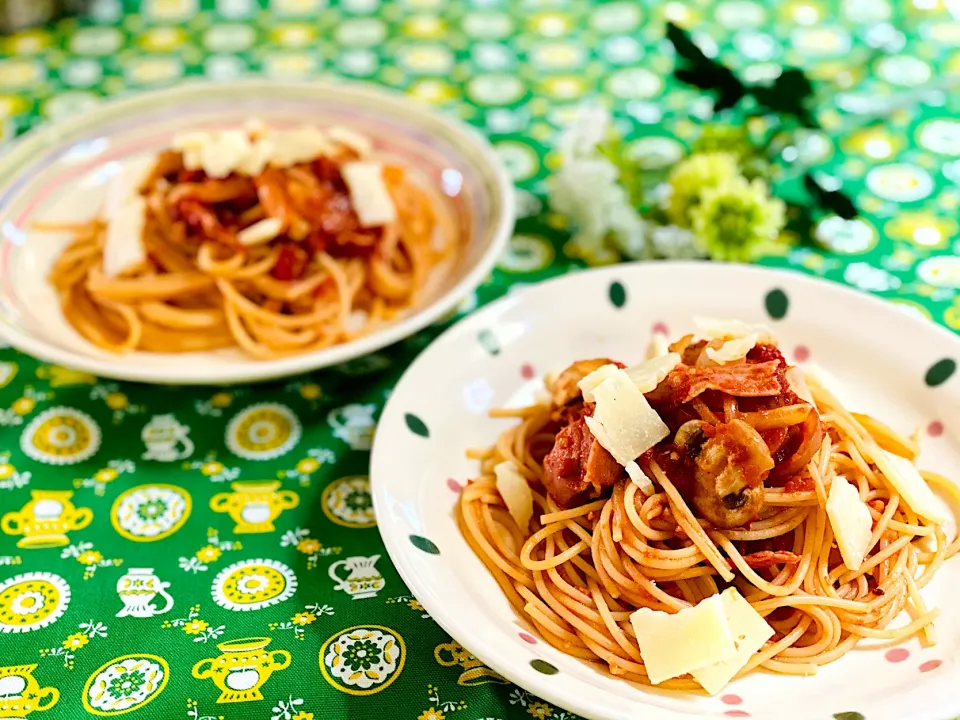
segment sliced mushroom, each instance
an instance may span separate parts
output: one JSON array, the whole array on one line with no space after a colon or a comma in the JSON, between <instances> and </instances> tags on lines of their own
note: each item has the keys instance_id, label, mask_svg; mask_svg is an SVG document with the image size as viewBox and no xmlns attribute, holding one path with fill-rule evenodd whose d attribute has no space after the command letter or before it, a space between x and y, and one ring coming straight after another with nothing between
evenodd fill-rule
<instances>
[{"instance_id":1,"label":"sliced mushroom","mask_svg":"<svg viewBox=\"0 0 960 720\"><path fill-rule=\"evenodd\" d=\"M742 526L757 518L763 505L763 481L774 465L764 441L752 427L740 420L713 426L695 419L686 423L677 431L673 444L693 462L695 480L692 501L699 514L717 527L730 528Z\"/></svg>"},{"instance_id":2,"label":"sliced mushroom","mask_svg":"<svg viewBox=\"0 0 960 720\"><path fill-rule=\"evenodd\" d=\"M604 365L612 364L622 366L612 360L604 358L595 358L597 359L578 360L562 371L553 381L550 386L551 400L554 407L561 407L581 397L582 393L578 386L580 380Z\"/></svg>"}]
</instances>

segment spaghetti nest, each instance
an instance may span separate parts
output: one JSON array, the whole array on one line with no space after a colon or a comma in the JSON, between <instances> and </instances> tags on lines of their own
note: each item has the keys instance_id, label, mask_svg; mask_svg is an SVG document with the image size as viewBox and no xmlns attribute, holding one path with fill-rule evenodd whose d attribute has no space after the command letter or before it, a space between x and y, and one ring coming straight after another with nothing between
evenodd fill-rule
<instances>
[{"instance_id":1,"label":"spaghetti nest","mask_svg":"<svg viewBox=\"0 0 960 720\"><path fill-rule=\"evenodd\" d=\"M436 192L413 182L401 166L384 165L382 176L396 209L396 220L380 227L361 227L341 172L342 164L358 158L348 147L337 154L281 168L267 166L254 177L233 173L224 178L211 178L201 169L186 169L181 152L164 151L138 192L146 201L142 240L147 259L111 278L103 273L103 254L109 226L103 218L83 225L41 227L73 233L73 240L56 262L49 279L59 293L65 319L87 340L109 351L189 352L236 346L255 358L270 358L312 351L356 338L387 323L414 305L433 268L453 251L453 232ZM274 236L256 244L241 243L242 231L266 219L273 219Z\"/></svg>"},{"instance_id":2,"label":"spaghetti nest","mask_svg":"<svg viewBox=\"0 0 960 720\"><path fill-rule=\"evenodd\" d=\"M684 385L680 376L692 369L681 364L647 397L670 428L670 437L637 460L654 485L649 496L623 474L616 475L608 487L592 487L561 505L552 496L562 497L545 467L576 415L591 412L581 399L562 406L546 400L527 408L494 413L518 419L489 450L470 452L481 461L482 473L463 490L457 510L458 524L469 545L492 574L515 609L553 646L630 681L650 684L630 617L639 607L675 613L733 585L774 630L774 634L739 673L761 667L778 673L806 675L846 654L862 637L896 642L918 634L922 643L934 643L936 610L928 608L920 593L944 561L958 551L960 540L949 542L941 525L925 521L909 507L874 461L879 452L889 451L912 461L919 451L915 443L870 417L849 412L823 385L810 381L809 404L787 390L771 398L741 397L711 389L692 402L664 401L664 388ZM758 486L759 500L749 521L735 527L718 517L708 521L699 508L708 506L697 495L695 473L685 472L678 442L691 421L719 429L737 421L750 425L763 440L775 467ZM848 570L837 548L826 506L832 482L852 482L873 518L868 553L857 571ZM512 462L533 489L534 513L528 529L519 527L499 494L494 468L505 460ZM924 471L925 482L957 497L954 483ZM662 682L661 687L689 690L701 687L688 676ZM778 358L780 378L785 365L775 348L766 347L760 354ZM889 627L904 609L910 621Z\"/></svg>"}]
</instances>

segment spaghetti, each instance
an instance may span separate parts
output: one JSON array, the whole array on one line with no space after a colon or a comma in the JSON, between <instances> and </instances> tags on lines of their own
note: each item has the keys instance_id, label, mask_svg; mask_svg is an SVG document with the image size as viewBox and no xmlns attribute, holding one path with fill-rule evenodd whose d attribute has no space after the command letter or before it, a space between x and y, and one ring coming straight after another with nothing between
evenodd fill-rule
<instances>
[{"instance_id":1,"label":"spaghetti","mask_svg":"<svg viewBox=\"0 0 960 720\"><path fill-rule=\"evenodd\" d=\"M732 585L772 627L773 635L748 661L739 674L758 668L793 675L808 675L845 654L863 638L898 642L917 635L924 644L935 643L937 610L927 607L921 593L944 561L960 550L960 540L948 541L943 525L923 518L908 505L876 462L887 451L913 462L918 446L873 418L849 412L824 385L813 380L801 390L774 344L758 344L739 360L717 366L703 351L721 342L693 342L689 336L670 347L683 358L646 398L670 430L668 437L636 459L653 484L649 496L617 466L607 480L569 487L571 474L557 479L557 454L569 453L590 472L606 467L571 430L594 410L569 383L602 365L604 361L577 363L548 384L554 396L527 408L494 412L495 416L515 418L516 424L501 434L493 448L469 453L481 461L481 475L463 489L456 516L466 541L494 577L515 609L550 645L623 679L651 684L630 618L639 607L676 613ZM845 567L826 508L832 483L850 482L869 511L872 525L866 556L857 571ZM519 527L499 492L494 467L510 461L532 488L534 511L529 527ZM730 481L730 472L710 474L718 444L727 452L725 471L735 467L747 481L724 495L717 478ZM761 440L762 447L718 441L733 424L742 422L744 435ZM776 392L759 395L750 378L766 366L777 382ZM934 473L921 473L927 484L957 497L956 485ZM665 682L660 686L687 690L701 687L685 675ZM698 379L712 374L715 382L692 398ZM721 374L739 379L719 391ZM893 628L904 609L910 621ZM749 482L753 471L759 471L760 481Z\"/></svg>"},{"instance_id":2,"label":"spaghetti","mask_svg":"<svg viewBox=\"0 0 960 720\"><path fill-rule=\"evenodd\" d=\"M66 319L88 341L110 351L188 352L236 346L254 358L270 358L313 351L369 333L413 307L432 270L454 251L454 230L442 211L439 193L415 183L402 166L382 165L382 181L396 210L394 219L373 228L362 223L344 178L345 164L363 159L358 143L332 144L321 154L277 166L262 162L250 175L238 170L213 176L181 150L165 150L137 191L143 209L142 239L142 259L117 274L107 274L104 262L110 219L100 218L85 224L39 228L72 232L73 240L58 258L50 276Z\"/></svg>"}]
</instances>

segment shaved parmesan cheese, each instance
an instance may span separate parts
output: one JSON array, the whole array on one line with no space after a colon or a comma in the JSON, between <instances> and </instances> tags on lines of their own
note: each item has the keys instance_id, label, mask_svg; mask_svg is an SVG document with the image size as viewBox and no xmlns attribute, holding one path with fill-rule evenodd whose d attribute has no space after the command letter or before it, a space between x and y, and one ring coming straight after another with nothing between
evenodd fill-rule
<instances>
[{"instance_id":1,"label":"shaved parmesan cheese","mask_svg":"<svg viewBox=\"0 0 960 720\"><path fill-rule=\"evenodd\" d=\"M275 144L270 138L261 138L253 141L248 152L237 164L236 171L247 176L253 177L262 173L275 152Z\"/></svg>"},{"instance_id":2,"label":"shaved parmesan cheese","mask_svg":"<svg viewBox=\"0 0 960 720\"><path fill-rule=\"evenodd\" d=\"M913 511L931 522L940 523L947 521L947 514L943 506L914 465L907 459L878 448L873 454L873 461Z\"/></svg>"},{"instance_id":3,"label":"shaved parmesan cheese","mask_svg":"<svg viewBox=\"0 0 960 720\"><path fill-rule=\"evenodd\" d=\"M359 220L360 226L365 228L386 225L395 221L397 216L396 209L382 175L382 166L376 163L358 162L349 162L341 166L341 173L350 193L351 201Z\"/></svg>"},{"instance_id":4,"label":"shaved parmesan cheese","mask_svg":"<svg viewBox=\"0 0 960 720\"><path fill-rule=\"evenodd\" d=\"M585 418L586 424L600 444L609 452L620 465L625 466L669 434L669 430L625 371L619 369L593 389L591 395L596 403L593 416Z\"/></svg>"},{"instance_id":5,"label":"shaved parmesan cheese","mask_svg":"<svg viewBox=\"0 0 960 720\"><path fill-rule=\"evenodd\" d=\"M113 214L119 211L120 207L138 195L141 187L156 165L157 159L153 154L127 159L120 165L119 172L112 176L107 184L104 205L104 216L109 219Z\"/></svg>"},{"instance_id":6,"label":"shaved parmesan cheese","mask_svg":"<svg viewBox=\"0 0 960 720\"><path fill-rule=\"evenodd\" d=\"M625 371L641 392L645 394L653 391L681 361L681 356L676 353L667 353L667 354L650 359L642 363L629 367Z\"/></svg>"},{"instance_id":7,"label":"shaved parmesan cheese","mask_svg":"<svg viewBox=\"0 0 960 720\"><path fill-rule=\"evenodd\" d=\"M842 476L838 475L833 479L825 508L844 564L849 569L855 571L859 569L866 555L872 532L872 519L869 509L861 500L857 488Z\"/></svg>"},{"instance_id":8,"label":"shaved parmesan cheese","mask_svg":"<svg viewBox=\"0 0 960 720\"><path fill-rule=\"evenodd\" d=\"M656 684L732 658L737 654L737 648L725 615L723 602L718 594L703 600L694 607L684 609L674 615L641 607L630 616L650 683Z\"/></svg>"},{"instance_id":9,"label":"shaved parmesan cheese","mask_svg":"<svg viewBox=\"0 0 960 720\"><path fill-rule=\"evenodd\" d=\"M755 332L743 337L726 341L718 350L710 347L706 348L706 354L708 358L719 364L737 361L744 358L755 346L759 338L759 334Z\"/></svg>"},{"instance_id":10,"label":"shaved parmesan cheese","mask_svg":"<svg viewBox=\"0 0 960 720\"><path fill-rule=\"evenodd\" d=\"M333 148L330 136L317 128L309 126L303 126L292 130L273 133L267 137L274 146L269 160L270 164L276 167L287 167L298 164L312 161L318 157L329 154Z\"/></svg>"},{"instance_id":11,"label":"shaved parmesan cheese","mask_svg":"<svg viewBox=\"0 0 960 720\"><path fill-rule=\"evenodd\" d=\"M283 223L280 219L271 217L263 219L238 232L236 237L238 242L243 245L248 246L255 245L267 242L275 238L279 234L283 227Z\"/></svg>"},{"instance_id":12,"label":"shaved parmesan cheese","mask_svg":"<svg viewBox=\"0 0 960 720\"><path fill-rule=\"evenodd\" d=\"M665 355L669 352L669 341L667 336L659 332L655 332L652 336L647 352L648 359L650 359Z\"/></svg>"},{"instance_id":13,"label":"shaved parmesan cheese","mask_svg":"<svg viewBox=\"0 0 960 720\"><path fill-rule=\"evenodd\" d=\"M802 400L816 407L812 394L806 382L803 371L797 367L792 367L785 372L785 376L792 391Z\"/></svg>"},{"instance_id":14,"label":"shaved parmesan cheese","mask_svg":"<svg viewBox=\"0 0 960 720\"><path fill-rule=\"evenodd\" d=\"M774 634L774 630L764 619L740 594L736 588L729 588L720 595L726 621L731 632L736 649L735 656L691 671L691 676L712 695L718 694L746 664L750 659Z\"/></svg>"},{"instance_id":15,"label":"shaved parmesan cheese","mask_svg":"<svg viewBox=\"0 0 960 720\"><path fill-rule=\"evenodd\" d=\"M653 481L647 476L635 461L631 461L624 467L632 482L637 485L640 490L648 497L654 495L655 487Z\"/></svg>"},{"instance_id":16,"label":"shaved parmesan cheese","mask_svg":"<svg viewBox=\"0 0 960 720\"><path fill-rule=\"evenodd\" d=\"M860 411L857 403L853 402L849 390L833 375L817 363L806 363L803 370L805 378L808 382L817 386L825 392L828 401L832 400L831 404L842 407L850 411Z\"/></svg>"},{"instance_id":17,"label":"shaved parmesan cheese","mask_svg":"<svg viewBox=\"0 0 960 720\"><path fill-rule=\"evenodd\" d=\"M767 341L777 344L772 337L770 329L761 325L751 325L738 320L728 319L719 319L697 316L692 320L700 338L711 340L724 340L745 338L755 334Z\"/></svg>"},{"instance_id":18,"label":"shaved parmesan cheese","mask_svg":"<svg viewBox=\"0 0 960 720\"><path fill-rule=\"evenodd\" d=\"M593 393L594 389L606 380L616 375L621 368L613 364L607 364L598 368L585 376L578 382L578 386L581 391L586 402L596 402Z\"/></svg>"},{"instance_id":19,"label":"shaved parmesan cheese","mask_svg":"<svg viewBox=\"0 0 960 720\"><path fill-rule=\"evenodd\" d=\"M370 155L373 151L373 145L370 139L363 135L347 128L335 126L328 129L329 137L334 141L356 152L359 157L364 158Z\"/></svg>"},{"instance_id":20,"label":"shaved parmesan cheese","mask_svg":"<svg viewBox=\"0 0 960 720\"><path fill-rule=\"evenodd\" d=\"M522 475L513 461L509 460L497 464L494 468L497 489L505 503L510 514L523 532L527 531L533 512L533 494L526 480Z\"/></svg>"},{"instance_id":21,"label":"shaved parmesan cheese","mask_svg":"<svg viewBox=\"0 0 960 720\"><path fill-rule=\"evenodd\" d=\"M215 133L211 133L209 140L204 143L200 151L203 169L210 178L224 178L233 173L252 151L252 144L247 134L241 130L226 130Z\"/></svg>"},{"instance_id":22,"label":"shaved parmesan cheese","mask_svg":"<svg viewBox=\"0 0 960 720\"><path fill-rule=\"evenodd\" d=\"M125 201L108 219L103 249L103 273L109 277L115 277L125 271L132 269L146 261L147 255L142 240L145 223L146 204L143 197L137 195Z\"/></svg>"}]
</instances>

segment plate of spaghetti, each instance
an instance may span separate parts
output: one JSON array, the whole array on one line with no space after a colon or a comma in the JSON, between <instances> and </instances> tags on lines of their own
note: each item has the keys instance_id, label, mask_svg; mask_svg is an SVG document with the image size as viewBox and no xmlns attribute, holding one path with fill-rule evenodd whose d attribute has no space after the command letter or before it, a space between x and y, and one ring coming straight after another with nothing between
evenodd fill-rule
<instances>
[{"instance_id":1,"label":"plate of spaghetti","mask_svg":"<svg viewBox=\"0 0 960 720\"><path fill-rule=\"evenodd\" d=\"M212 85L197 83L109 102L90 113L31 132L2 158L0 274L0 331L12 345L38 357L110 377L151 382L220 383L272 378L345 361L397 341L452 311L483 279L507 240L513 222L512 185L491 146L475 132L399 96L357 85L315 83L307 85L245 81Z\"/></svg>"},{"instance_id":2,"label":"plate of spaghetti","mask_svg":"<svg viewBox=\"0 0 960 720\"><path fill-rule=\"evenodd\" d=\"M544 699L588 718L624 720L631 718L747 717L782 720L909 718L939 720L960 712L952 682L960 655L960 612L952 598L960 579L958 422L957 337L902 308L824 281L769 269L705 263L647 263L623 265L566 276L521 291L463 320L435 341L405 373L380 418L373 450L371 480L379 529L400 574L434 620L494 671Z\"/></svg>"}]
</instances>

